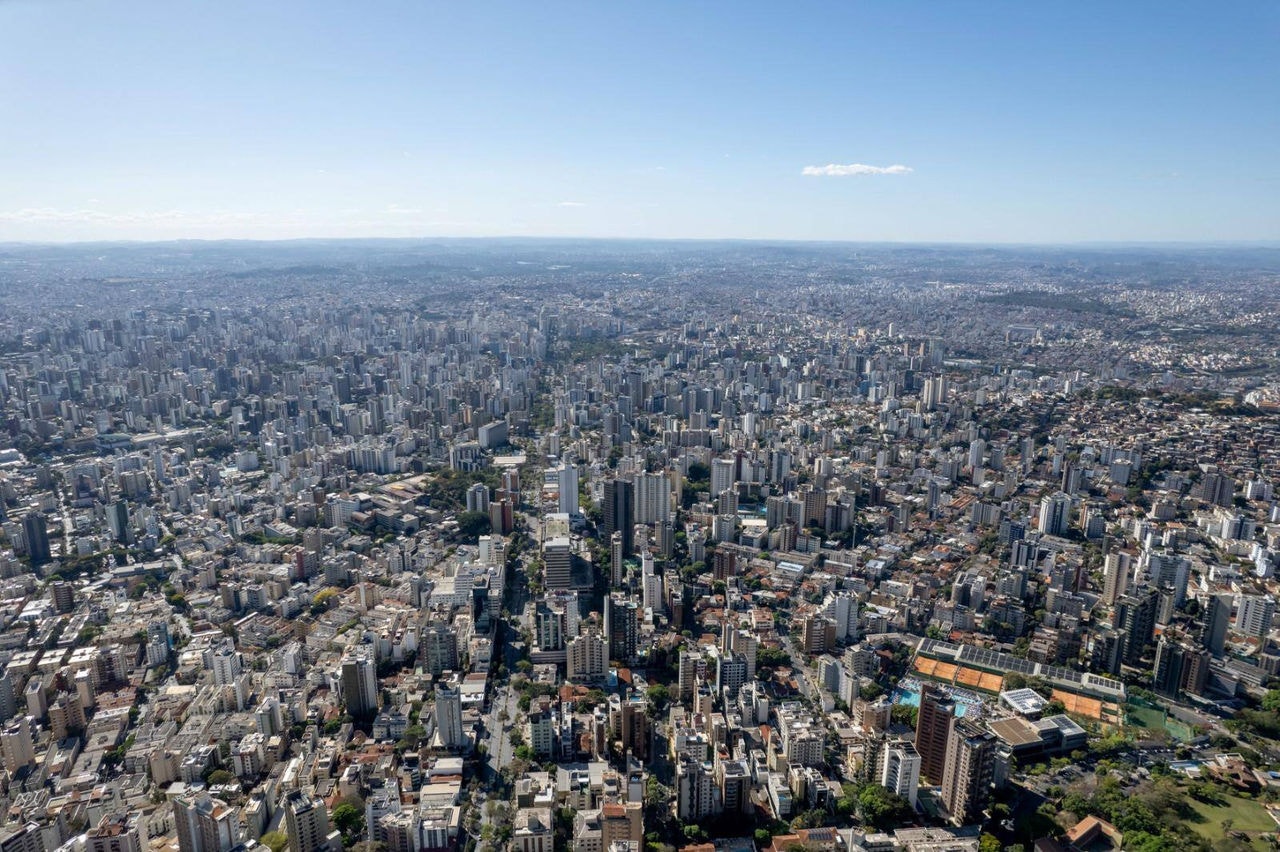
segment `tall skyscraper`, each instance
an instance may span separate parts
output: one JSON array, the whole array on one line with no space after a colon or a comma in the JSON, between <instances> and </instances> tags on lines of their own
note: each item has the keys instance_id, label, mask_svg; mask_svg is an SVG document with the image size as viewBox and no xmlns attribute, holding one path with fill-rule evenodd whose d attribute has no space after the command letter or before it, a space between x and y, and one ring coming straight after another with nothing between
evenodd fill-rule
<instances>
[{"instance_id":1,"label":"tall skyscraper","mask_svg":"<svg viewBox=\"0 0 1280 852\"><path fill-rule=\"evenodd\" d=\"M32 510L25 515L22 522L23 534L29 559L33 567L43 565L51 560L51 549L44 515L38 510Z\"/></svg>"},{"instance_id":2,"label":"tall skyscraper","mask_svg":"<svg viewBox=\"0 0 1280 852\"><path fill-rule=\"evenodd\" d=\"M1191 496L1224 507L1229 507L1233 504L1235 492L1235 483L1233 478L1214 471L1210 471L1204 474L1199 482L1191 489Z\"/></svg>"},{"instance_id":3,"label":"tall skyscraper","mask_svg":"<svg viewBox=\"0 0 1280 852\"><path fill-rule=\"evenodd\" d=\"M825 524L825 517L827 505L827 493L825 489L810 486L800 490L800 497L803 503L801 525L806 527L814 525L821 526Z\"/></svg>"},{"instance_id":4,"label":"tall skyscraper","mask_svg":"<svg viewBox=\"0 0 1280 852\"><path fill-rule=\"evenodd\" d=\"M702 661L702 656L693 650L681 650L678 659L678 676L677 701L687 706L692 699L695 691L699 665Z\"/></svg>"},{"instance_id":5,"label":"tall skyscraper","mask_svg":"<svg viewBox=\"0 0 1280 852\"><path fill-rule=\"evenodd\" d=\"M1160 595L1154 590L1149 590L1145 593L1136 595L1125 595L1118 599L1113 611L1113 626L1124 636L1124 662L1131 666L1138 665L1142 658L1144 649L1152 643Z\"/></svg>"},{"instance_id":6,"label":"tall skyscraper","mask_svg":"<svg viewBox=\"0 0 1280 852\"><path fill-rule=\"evenodd\" d=\"M634 510L632 484L623 478L605 481L602 512L603 516L603 535L610 536L616 532L621 533L624 557L634 552Z\"/></svg>"},{"instance_id":7,"label":"tall skyscraper","mask_svg":"<svg viewBox=\"0 0 1280 852\"><path fill-rule=\"evenodd\" d=\"M323 800L318 798L313 799L299 790L292 790L286 796L283 803L285 813L286 829L289 852L315 852L327 848L329 829L328 814Z\"/></svg>"},{"instance_id":8,"label":"tall skyscraper","mask_svg":"<svg viewBox=\"0 0 1280 852\"><path fill-rule=\"evenodd\" d=\"M981 820L981 815L989 800L994 772L997 741L995 735L961 719L956 723L950 739L942 783L942 800L955 823L970 824Z\"/></svg>"},{"instance_id":9,"label":"tall skyscraper","mask_svg":"<svg viewBox=\"0 0 1280 852\"><path fill-rule=\"evenodd\" d=\"M1133 554L1124 551L1120 551L1106 555L1104 566L1104 579L1103 602L1113 606L1117 599L1127 593L1132 579L1133 569Z\"/></svg>"},{"instance_id":10,"label":"tall skyscraper","mask_svg":"<svg viewBox=\"0 0 1280 852\"><path fill-rule=\"evenodd\" d=\"M572 516L580 513L578 472L577 467L563 462L557 470L558 502L558 511Z\"/></svg>"},{"instance_id":11,"label":"tall skyscraper","mask_svg":"<svg viewBox=\"0 0 1280 852\"><path fill-rule=\"evenodd\" d=\"M488 513L490 502L490 494L487 485L478 482L469 487L466 493L466 506L468 512L482 513Z\"/></svg>"},{"instance_id":12,"label":"tall skyscraper","mask_svg":"<svg viewBox=\"0 0 1280 852\"><path fill-rule=\"evenodd\" d=\"M222 643L206 651L204 655L204 661L206 666L213 674L215 684L221 686L231 685L240 677L242 670L242 656L234 647L232 640L226 638Z\"/></svg>"},{"instance_id":13,"label":"tall skyscraper","mask_svg":"<svg viewBox=\"0 0 1280 852\"><path fill-rule=\"evenodd\" d=\"M0 732L0 753L3 757L5 769L12 775L24 767L34 765L35 759L34 744L31 732L31 723L26 719L20 719Z\"/></svg>"},{"instance_id":14,"label":"tall skyscraper","mask_svg":"<svg viewBox=\"0 0 1280 852\"><path fill-rule=\"evenodd\" d=\"M946 401L947 389L947 380L945 376L932 376L925 380L921 396L923 407L929 411L935 410Z\"/></svg>"},{"instance_id":15,"label":"tall skyscraper","mask_svg":"<svg viewBox=\"0 0 1280 852\"><path fill-rule=\"evenodd\" d=\"M976 469L981 467L986 451L986 442L980 438L975 438L970 443L967 465L970 469Z\"/></svg>"},{"instance_id":16,"label":"tall skyscraper","mask_svg":"<svg viewBox=\"0 0 1280 852\"><path fill-rule=\"evenodd\" d=\"M74 587L69 583L62 581L58 581L50 584L51 597L56 611L63 614L72 612L75 608L75 602Z\"/></svg>"},{"instance_id":17,"label":"tall skyscraper","mask_svg":"<svg viewBox=\"0 0 1280 852\"><path fill-rule=\"evenodd\" d=\"M1163 636L1158 640L1153 675L1153 689L1157 692L1177 699L1188 693L1196 695L1202 695L1207 681L1211 654L1206 650L1174 641Z\"/></svg>"},{"instance_id":18,"label":"tall skyscraper","mask_svg":"<svg viewBox=\"0 0 1280 852\"><path fill-rule=\"evenodd\" d=\"M180 852L228 852L240 842L239 825L235 810L226 803L203 792L176 797L173 801L176 834L178 838Z\"/></svg>"},{"instance_id":19,"label":"tall skyscraper","mask_svg":"<svg viewBox=\"0 0 1280 852\"><path fill-rule=\"evenodd\" d=\"M1269 633L1274 617L1276 606L1275 599L1269 595L1243 595L1236 619L1236 631L1246 636L1259 637L1264 637Z\"/></svg>"},{"instance_id":20,"label":"tall skyscraper","mask_svg":"<svg viewBox=\"0 0 1280 852\"><path fill-rule=\"evenodd\" d=\"M1222 657L1225 649L1225 641L1233 607L1233 596L1229 593L1218 593L1210 596L1204 615L1202 638L1202 645L1215 657Z\"/></svg>"},{"instance_id":21,"label":"tall skyscraper","mask_svg":"<svg viewBox=\"0 0 1280 852\"><path fill-rule=\"evenodd\" d=\"M630 665L635 662L637 650L638 614L635 602L627 599L624 594L614 593L604 599L604 613L605 630L609 643L610 658L624 665Z\"/></svg>"},{"instance_id":22,"label":"tall skyscraper","mask_svg":"<svg viewBox=\"0 0 1280 852\"><path fill-rule=\"evenodd\" d=\"M1191 566L1190 559L1180 554L1162 552L1147 554L1148 569L1153 585L1158 589L1168 589L1172 591L1174 604L1180 607L1185 602Z\"/></svg>"},{"instance_id":23,"label":"tall skyscraper","mask_svg":"<svg viewBox=\"0 0 1280 852\"><path fill-rule=\"evenodd\" d=\"M423 626L420 638L418 657L425 670L438 677L444 672L457 670L459 666L458 635L451 625L440 619L435 619Z\"/></svg>"},{"instance_id":24,"label":"tall skyscraper","mask_svg":"<svg viewBox=\"0 0 1280 852\"><path fill-rule=\"evenodd\" d=\"M461 694L456 687L442 685L436 689L435 705L437 733L440 744L445 749L460 749L468 743L463 730L462 721Z\"/></svg>"},{"instance_id":25,"label":"tall skyscraper","mask_svg":"<svg viewBox=\"0 0 1280 852\"><path fill-rule=\"evenodd\" d=\"M634 509L634 523L654 524L667 519L671 512L672 506L670 481L665 473L638 473L633 479Z\"/></svg>"},{"instance_id":26,"label":"tall skyscraper","mask_svg":"<svg viewBox=\"0 0 1280 852\"><path fill-rule=\"evenodd\" d=\"M572 583L572 555L570 538L564 537L555 537L544 542L542 548L544 583L546 589L569 589Z\"/></svg>"},{"instance_id":27,"label":"tall skyscraper","mask_svg":"<svg viewBox=\"0 0 1280 852\"><path fill-rule=\"evenodd\" d=\"M896 741L887 745L882 754L879 782L882 786L909 801L914 808L917 804L917 798L921 766L921 757L912 744L905 741Z\"/></svg>"},{"instance_id":28,"label":"tall skyscraper","mask_svg":"<svg viewBox=\"0 0 1280 852\"><path fill-rule=\"evenodd\" d=\"M918 711L915 746L920 759L920 774L935 785L942 782L946 764L948 744L955 721L955 702L931 684L925 684L922 689Z\"/></svg>"},{"instance_id":29,"label":"tall skyscraper","mask_svg":"<svg viewBox=\"0 0 1280 852\"><path fill-rule=\"evenodd\" d=\"M578 683L594 681L604 678L607 673L609 661L609 642L593 627L585 633L570 640L566 648L566 676L569 681Z\"/></svg>"},{"instance_id":30,"label":"tall skyscraper","mask_svg":"<svg viewBox=\"0 0 1280 852\"><path fill-rule=\"evenodd\" d=\"M1039 510L1038 529L1046 535L1062 536L1068 530L1072 500L1070 495L1060 491L1051 495L1047 495L1041 499Z\"/></svg>"},{"instance_id":31,"label":"tall skyscraper","mask_svg":"<svg viewBox=\"0 0 1280 852\"><path fill-rule=\"evenodd\" d=\"M132 533L127 503L119 501L108 506L106 511L108 524L113 540L122 543L131 543Z\"/></svg>"},{"instance_id":32,"label":"tall skyscraper","mask_svg":"<svg viewBox=\"0 0 1280 852\"><path fill-rule=\"evenodd\" d=\"M713 459L710 468L710 496L714 499L721 493L733 487L736 479L736 462L732 459Z\"/></svg>"},{"instance_id":33,"label":"tall skyscraper","mask_svg":"<svg viewBox=\"0 0 1280 852\"><path fill-rule=\"evenodd\" d=\"M347 712L352 716L358 718L366 717L376 711L378 706L376 671L372 658L366 655L353 655L343 659L340 669L342 699Z\"/></svg>"},{"instance_id":34,"label":"tall skyscraper","mask_svg":"<svg viewBox=\"0 0 1280 852\"><path fill-rule=\"evenodd\" d=\"M615 531L610 535L611 585L615 589L621 586L622 582L626 553L624 549L624 540L621 531Z\"/></svg>"}]
</instances>

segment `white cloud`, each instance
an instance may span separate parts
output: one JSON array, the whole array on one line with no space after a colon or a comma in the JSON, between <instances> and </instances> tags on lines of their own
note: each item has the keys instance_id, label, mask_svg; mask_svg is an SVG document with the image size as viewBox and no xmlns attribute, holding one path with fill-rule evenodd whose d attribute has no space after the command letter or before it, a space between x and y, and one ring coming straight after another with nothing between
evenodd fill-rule
<instances>
[{"instance_id":1,"label":"white cloud","mask_svg":"<svg viewBox=\"0 0 1280 852\"><path fill-rule=\"evenodd\" d=\"M579 208L587 206L586 203L574 201L562 201L558 203L558 207L573 208Z\"/></svg>"},{"instance_id":2,"label":"white cloud","mask_svg":"<svg viewBox=\"0 0 1280 852\"><path fill-rule=\"evenodd\" d=\"M805 166L801 173L806 176L834 176L838 177L851 176L884 175L901 175L911 173L913 169L907 166L898 164L882 167L856 163L851 164L830 164L823 166Z\"/></svg>"}]
</instances>

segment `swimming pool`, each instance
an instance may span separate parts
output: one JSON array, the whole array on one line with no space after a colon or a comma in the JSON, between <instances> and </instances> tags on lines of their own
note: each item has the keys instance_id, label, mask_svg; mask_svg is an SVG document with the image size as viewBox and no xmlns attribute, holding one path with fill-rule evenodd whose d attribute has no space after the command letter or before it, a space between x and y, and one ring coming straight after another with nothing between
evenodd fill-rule
<instances>
[{"instance_id":1,"label":"swimming pool","mask_svg":"<svg viewBox=\"0 0 1280 852\"><path fill-rule=\"evenodd\" d=\"M914 707L919 707L921 690L921 685L914 681L901 681L894 691L892 697L894 703ZM972 707L981 705L981 699L975 696L957 692L953 690L947 690L955 702L957 717L963 717Z\"/></svg>"}]
</instances>

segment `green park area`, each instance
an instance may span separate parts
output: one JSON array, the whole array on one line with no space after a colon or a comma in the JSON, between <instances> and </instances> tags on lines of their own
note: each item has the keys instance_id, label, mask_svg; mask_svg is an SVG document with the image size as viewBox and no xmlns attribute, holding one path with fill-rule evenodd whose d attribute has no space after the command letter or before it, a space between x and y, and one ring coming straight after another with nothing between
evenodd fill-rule
<instances>
[{"instance_id":1,"label":"green park area","mask_svg":"<svg viewBox=\"0 0 1280 852\"><path fill-rule=\"evenodd\" d=\"M1231 796L1218 797L1211 801L1203 801L1189 795L1186 801L1193 813L1186 821L1194 831L1212 843L1219 843L1233 832L1243 832L1250 835L1253 847L1260 850L1272 848L1261 839L1257 835L1276 832L1277 825L1263 805L1254 800Z\"/></svg>"}]
</instances>

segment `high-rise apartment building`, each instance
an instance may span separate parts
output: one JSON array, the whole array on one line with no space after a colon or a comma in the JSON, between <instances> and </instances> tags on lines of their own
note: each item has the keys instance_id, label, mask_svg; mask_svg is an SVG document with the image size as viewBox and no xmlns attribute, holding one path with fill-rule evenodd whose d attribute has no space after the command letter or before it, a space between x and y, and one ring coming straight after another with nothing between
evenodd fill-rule
<instances>
[{"instance_id":1,"label":"high-rise apartment building","mask_svg":"<svg viewBox=\"0 0 1280 852\"><path fill-rule=\"evenodd\" d=\"M56 611L61 614L69 613L75 610L75 602L74 587L69 583L62 581L58 581L50 584L51 597Z\"/></svg>"},{"instance_id":2,"label":"high-rise apartment building","mask_svg":"<svg viewBox=\"0 0 1280 852\"><path fill-rule=\"evenodd\" d=\"M1222 657L1225 650L1225 642L1233 608L1233 596L1229 593L1211 594L1203 616L1202 645L1215 657Z\"/></svg>"},{"instance_id":3,"label":"high-rise apartment building","mask_svg":"<svg viewBox=\"0 0 1280 852\"><path fill-rule=\"evenodd\" d=\"M1187 694L1198 695L1203 694L1207 681L1211 656L1208 650L1172 640L1163 636L1158 640L1152 679L1154 691L1175 698L1180 698Z\"/></svg>"},{"instance_id":4,"label":"high-rise apartment building","mask_svg":"<svg viewBox=\"0 0 1280 852\"><path fill-rule=\"evenodd\" d=\"M456 671L459 667L458 634L450 624L441 619L434 619L423 626L420 636L418 658L423 668L438 677L445 671Z\"/></svg>"},{"instance_id":5,"label":"high-rise apartment building","mask_svg":"<svg viewBox=\"0 0 1280 852\"><path fill-rule=\"evenodd\" d=\"M699 666L702 661L702 656L695 651L687 650L681 650L678 659L677 701L686 705L692 700L695 691Z\"/></svg>"},{"instance_id":6,"label":"high-rise apartment building","mask_svg":"<svg viewBox=\"0 0 1280 852\"><path fill-rule=\"evenodd\" d=\"M953 821L960 825L979 822L990 797L995 766L997 739L992 733L964 720L958 720L950 737L942 782L942 800Z\"/></svg>"},{"instance_id":7,"label":"high-rise apartment building","mask_svg":"<svg viewBox=\"0 0 1280 852\"><path fill-rule=\"evenodd\" d=\"M0 731L0 753L3 757L5 768L11 776L26 766L33 766L35 762L34 743L31 731L31 722L26 719L20 719Z\"/></svg>"},{"instance_id":8,"label":"high-rise apartment building","mask_svg":"<svg viewBox=\"0 0 1280 852\"><path fill-rule=\"evenodd\" d=\"M130 825L128 813L119 813L103 816L97 825L85 834L85 852L143 852L140 834L136 826Z\"/></svg>"},{"instance_id":9,"label":"high-rise apartment building","mask_svg":"<svg viewBox=\"0 0 1280 852\"><path fill-rule=\"evenodd\" d=\"M626 554L624 540L621 531L615 531L609 535L610 549L611 587L616 588L621 586L623 580Z\"/></svg>"},{"instance_id":10,"label":"high-rise apartment building","mask_svg":"<svg viewBox=\"0 0 1280 852\"><path fill-rule=\"evenodd\" d=\"M733 487L736 480L736 462L732 459L712 459L710 469L710 495L713 499L723 492Z\"/></svg>"},{"instance_id":11,"label":"high-rise apartment building","mask_svg":"<svg viewBox=\"0 0 1280 852\"><path fill-rule=\"evenodd\" d=\"M572 558L571 543L569 537L555 537L543 542L542 549L544 584L546 589L568 589L572 584Z\"/></svg>"},{"instance_id":12,"label":"high-rise apartment building","mask_svg":"<svg viewBox=\"0 0 1280 852\"><path fill-rule=\"evenodd\" d=\"M1270 631L1274 617L1276 606L1275 598L1270 595L1244 595L1237 613L1235 627L1237 632L1247 636L1256 637L1265 637Z\"/></svg>"},{"instance_id":13,"label":"high-rise apartment building","mask_svg":"<svg viewBox=\"0 0 1280 852\"><path fill-rule=\"evenodd\" d=\"M1122 596L1128 593L1132 580L1134 565L1134 555L1124 550L1106 555L1103 572L1104 579L1103 602L1112 606Z\"/></svg>"},{"instance_id":14,"label":"high-rise apartment building","mask_svg":"<svg viewBox=\"0 0 1280 852\"><path fill-rule=\"evenodd\" d=\"M1039 508L1038 529L1046 535L1060 536L1065 534L1069 526L1072 498L1064 492L1060 491L1050 495L1047 495L1041 499Z\"/></svg>"},{"instance_id":15,"label":"high-rise apartment building","mask_svg":"<svg viewBox=\"0 0 1280 852\"><path fill-rule=\"evenodd\" d=\"M378 704L376 669L371 654L354 654L343 659L340 667L342 700L347 711L352 717L360 718L368 716L377 710Z\"/></svg>"},{"instance_id":16,"label":"high-rise apartment building","mask_svg":"<svg viewBox=\"0 0 1280 852\"><path fill-rule=\"evenodd\" d=\"M801 527L816 526L822 527L826 521L827 493L825 489L810 486L802 489L799 494L802 504Z\"/></svg>"},{"instance_id":17,"label":"high-rise apartment building","mask_svg":"<svg viewBox=\"0 0 1280 852\"><path fill-rule=\"evenodd\" d=\"M949 739L956 720L954 701L930 683L922 686L918 710L916 734L914 745L920 759L920 771L922 776L935 785L943 781Z\"/></svg>"},{"instance_id":18,"label":"high-rise apartment building","mask_svg":"<svg viewBox=\"0 0 1280 852\"><path fill-rule=\"evenodd\" d=\"M441 685L435 691L435 707L437 731L437 737L441 746L446 749L461 749L468 743L462 726L462 708L460 691L457 687Z\"/></svg>"},{"instance_id":19,"label":"high-rise apartment building","mask_svg":"<svg viewBox=\"0 0 1280 852\"><path fill-rule=\"evenodd\" d=\"M556 470L558 501L558 512L572 516L580 514L579 493L579 480L577 467L563 462Z\"/></svg>"},{"instance_id":20,"label":"high-rise apartment building","mask_svg":"<svg viewBox=\"0 0 1280 852\"><path fill-rule=\"evenodd\" d=\"M592 628L585 633L570 640L566 647L566 675L568 680L574 682L588 682L603 679L607 674L610 657L608 640Z\"/></svg>"},{"instance_id":21,"label":"high-rise apartment building","mask_svg":"<svg viewBox=\"0 0 1280 852\"><path fill-rule=\"evenodd\" d=\"M1152 643L1160 595L1153 589L1144 593L1124 596L1118 599L1113 610L1113 625L1124 638L1124 649L1123 658L1126 665L1137 666L1142 658L1144 649Z\"/></svg>"},{"instance_id":22,"label":"high-rise apartment building","mask_svg":"<svg viewBox=\"0 0 1280 852\"><path fill-rule=\"evenodd\" d=\"M285 814L286 830L289 852L318 852L328 848L329 824L327 810L322 799L312 798L299 790L293 790L286 795L283 804Z\"/></svg>"},{"instance_id":23,"label":"high-rise apartment building","mask_svg":"<svg viewBox=\"0 0 1280 852\"><path fill-rule=\"evenodd\" d=\"M234 810L225 802L201 792L177 797L173 800L175 826L180 852L228 852L240 843L239 823Z\"/></svg>"},{"instance_id":24,"label":"high-rise apartment building","mask_svg":"<svg viewBox=\"0 0 1280 852\"><path fill-rule=\"evenodd\" d=\"M671 487L670 481L665 473L642 473L635 475L632 481L634 500L634 523L652 524L667 519L672 510Z\"/></svg>"},{"instance_id":25,"label":"high-rise apartment building","mask_svg":"<svg viewBox=\"0 0 1280 852\"><path fill-rule=\"evenodd\" d=\"M28 557L32 566L37 567L51 561L51 550L45 517L39 510L33 509L23 517L22 526L24 540Z\"/></svg>"},{"instance_id":26,"label":"high-rise apartment building","mask_svg":"<svg viewBox=\"0 0 1280 852\"><path fill-rule=\"evenodd\" d=\"M638 611L635 602L627 599L623 594L615 593L604 599L605 615L604 613L605 631L608 639L610 658L626 665L634 664L637 655Z\"/></svg>"},{"instance_id":27,"label":"high-rise apartment building","mask_svg":"<svg viewBox=\"0 0 1280 852\"><path fill-rule=\"evenodd\" d=\"M603 534L610 537L614 532L621 533L622 539L623 556L628 556L634 551L634 507L632 483L624 479L614 479L604 482L602 511L603 521Z\"/></svg>"},{"instance_id":28,"label":"high-rise apartment building","mask_svg":"<svg viewBox=\"0 0 1280 852\"><path fill-rule=\"evenodd\" d=\"M914 808L917 804L917 798L921 767L921 757L912 744L905 741L894 741L886 746L882 752L879 782L882 786L910 802Z\"/></svg>"},{"instance_id":29,"label":"high-rise apartment building","mask_svg":"<svg viewBox=\"0 0 1280 852\"><path fill-rule=\"evenodd\" d=\"M221 686L232 685L241 675L243 666L241 653L236 650L233 643L228 639L205 652L204 661L207 668L212 672L215 684Z\"/></svg>"}]
</instances>

